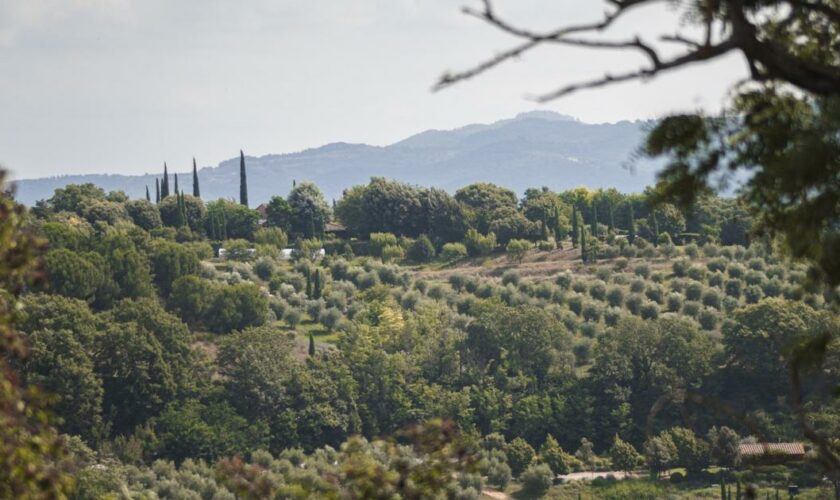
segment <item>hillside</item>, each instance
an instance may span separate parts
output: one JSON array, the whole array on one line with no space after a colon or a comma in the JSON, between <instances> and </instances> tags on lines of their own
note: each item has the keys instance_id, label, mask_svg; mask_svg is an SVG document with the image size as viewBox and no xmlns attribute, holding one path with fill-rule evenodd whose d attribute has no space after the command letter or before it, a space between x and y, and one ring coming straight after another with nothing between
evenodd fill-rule
<instances>
[{"instance_id":1,"label":"hillside","mask_svg":"<svg viewBox=\"0 0 840 500\"><path fill-rule=\"evenodd\" d=\"M653 181L654 166L649 163L639 162L631 170L627 166L643 135L645 122L622 122L611 124L587 124L559 114L543 111L526 113L490 124L475 124L448 131L429 130L384 147L357 144L335 143L295 153L247 157L249 188L252 204L266 201L271 195L288 191L294 180L309 180L319 185L329 199L339 199L343 189L354 184L364 183L372 176L381 176L426 186L436 186L451 191L475 181L493 182L521 192L528 187L547 185L553 189L561 190L583 185L590 187L614 187L623 192L638 192ZM67 184L91 182L107 190L123 190L132 197L143 197L147 184L153 192L155 175L74 175L17 181L17 198L27 206L50 196L54 190ZM201 168L199 172L203 197L207 199L238 197L238 157L221 162L218 166ZM179 166L171 165L171 172L180 171ZM189 183L184 166L184 184Z\"/></svg>"}]
</instances>

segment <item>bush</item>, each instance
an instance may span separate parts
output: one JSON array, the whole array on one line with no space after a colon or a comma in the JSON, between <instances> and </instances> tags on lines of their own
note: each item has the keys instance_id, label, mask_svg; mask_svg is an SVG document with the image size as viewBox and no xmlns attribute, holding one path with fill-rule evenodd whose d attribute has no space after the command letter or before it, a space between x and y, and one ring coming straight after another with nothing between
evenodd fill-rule
<instances>
[{"instance_id":1,"label":"bush","mask_svg":"<svg viewBox=\"0 0 840 500\"><path fill-rule=\"evenodd\" d=\"M701 310L703 305L698 302L694 301L686 301L682 309L682 313L687 316L696 318Z\"/></svg>"},{"instance_id":2,"label":"bush","mask_svg":"<svg viewBox=\"0 0 840 500\"><path fill-rule=\"evenodd\" d=\"M299 310L295 309L289 308L286 312L283 318L292 328L296 327L300 322L302 318L302 314Z\"/></svg>"},{"instance_id":3,"label":"bush","mask_svg":"<svg viewBox=\"0 0 840 500\"><path fill-rule=\"evenodd\" d=\"M507 461L510 466L514 476L518 476L530 465L536 454L534 450L529 443L520 437L516 437L505 446L505 453L507 457Z\"/></svg>"},{"instance_id":4,"label":"bush","mask_svg":"<svg viewBox=\"0 0 840 500\"><path fill-rule=\"evenodd\" d=\"M576 294L569 297L566 302L570 310L579 316L582 314L583 302L583 298L581 294Z\"/></svg>"},{"instance_id":5,"label":"bush","mask_svg":"<svg viewBox=\"0 0 840 500\"><path fill-rule=\"evenodd\" d=\"M508 260L515 262L521 262L529 250L533 248L533 245L530 241L522 239L513 239L508 242L505 249Z\"/></svg>"},{"instance_id":6,"label":"bush","mask_svg":"<svg viewBox=\"0 0 840 500\"><path fill-rule=\"evenodd\" d=\"M712 309L706 308L699 314L699 316L697 319L701 326L705 330L710 331L715 329L718 323L718 316L717 312Z\"/></svg>"},{"instance_id":7,"label":"bush","mask_svg":"<svg viewBox=\"0 0 840 500\"><path fill-rule=\"evenodd\" d=\"M502 284L504 285L511 284L516 285L520 283L521 277L520 273L516 270L512 269L504 272L502 276Z\"/></svg>"},{"instance_id":8,"label":"bush","mask_svg":"<svg viewBox=\"0 0 840 500\"><path fill-rule=\"evenodd\" d=\"M693 280L701 282L706 280L708 273L707 269L700 265L693 265L688 269L687 276Z\"/></svg>"},{"instance_id":9,"label":"bush","mask_svg":"<svg viewBox=\"0 0 840 500\"><path fill-rule=\"evenodd\" d=\"M275 267L274 263L271 259L265 258L260 258L254 265L253 270L256 275L261 279L265 281L270 280L275 271Z\"/></svg>"},{"instance_id":10,"label":"bush","mask_svg":"<svg viewBox=\"0 0 840 500\"><path fill-rule=\"evenodd\" d=\"M472 228L467 231L464 242L467 251L470 256L480 256L487 255L495 249L497 245L496 235L492 232L486 235L483 235L476 230Z\"/></svg>"},{"instance_id":11,"label":"bush","mask_svg":"<svg viewBox=\"0 0 840 500\"><path fill-rule=\"evenodd\" d=\"M711 307L719 310L721 307L721 299L720 295L718 291L713 289L708 289L702 294L701 299L702 304L708 307Z\"/></svg>"},{"instance_id":12,"label":"bush","mask_svg":"<svg viewBox=\"0 0 840 500\"><path fill-rule=\"evenodd\" d=\"M555 245L554 241L550 240L548 240L538 241L537 246L540 251L551 251L555 249Z\"/></svg>"},{"instance_id":13,"label":"bush","mask_svg":"<svg viewBox=\"0 0 840 500\"><path fill-rule=\"evenodd\" d=\"M645 294L649 299L658 304L664 303L664 290L661 285L653 285L646 288Z\"/></svg>"},{"instance_id":14,"label":"bush","mask_svg":"<svg viewBox=\"0 0 840 500\"><path fill-rule=\"evenodd\" d=\"M672 265L672 269L674 276L681 277L686 277L690 264L688 260L684 259L680 259L675 261Z\"/></svg>"},{"instance_id":15,"label":"bush","mask_svg":"<svg viewBox=\"0 0 840 500\"><path fill-rule=\"evenodd\" d=\"M436 255L435 247L427 236L425 234L421 235L409 246L407 255L410 260L419 263L426 263L432 261Z\"/></svg>"},{"instance_id":16,"label":"bush","mask_svg":"<svg viewBox=\"0 0 840 500\"><path fill-rule=\"evenodd\" d=\"M683 296L676 292L672 292L674 293L669 294L666 303L667 311L676 313L680 311L683 306Z\"/></svg>"},{"instance_id":17,"label":"bush","mask_svg":"<svg viewBox=\"0 0 840 500\"><path fill-rule=\"evenodd\" d=\"M564 290L568 290L572 283L572 276L570 272L565 272L558 275L555 282L560 288Z\"/></svg>"},{"instance_id":18,"label":"bush","mask_svg":"<svg viewBox=\"0 0 840 500\"><path fill-rule=\"evenodd\" d=\"M586 321L595 322L599 321L601 317L602 311L600 307L596 304L592 303L586 303L583 307L582 312L582 316Z\"/></svg>"},{"instance_id":19,"label":"bush","mask_svg":"<svg viewBox=\"0 0 840 500\"><path fill-rule=\"evenodd\" d=\"M630 291L633 293L640 293L644 291L646 287L646 282L642 279L633 279L630 283Z\"/></svg>"},{"instance_id":20,"label":"bush","mask_svg":"<svg viewBox=\"0 0 840 500\"><path fill-rule=\"evenodd\" d=\"M644 319L656 319L659 314L659 309L657 304L653 302L647 302L641 306L640 311L640 316Z\"/></svg>"},{"instance_id":21,"label":"bush","mask_svg":"<svg viewBox=\"0 0 840 500\"><path fill-rule=\"evenodd\" d=\"M544 464L532 464L522 474L521 478L522 486L522 492L532 498L540 498L552 485L554 475L548 465Z\"/></svg>"},{"instance_id":22,"label":"bush","mask_svg":"<svg viewBox=\"0 0 840 500\"><path fill-rule=\"evenodd\" d=\"M441 256L444 260L449 261L455 261L467 257L467 250L465 245L461 243L445 243L442 249Z\"/></svg>"},{"instance_id":23,"label":"bush","mask_svg":"<svg viewBox=\"0 0 840 500\"><path fill-rule=\"evenodd\" d=\"M632 314L636 315L640 314L640 312L644 299L642 295L638 294L631 294L625 302L625 306Z\"/></svg>"},{"instance_id":24,"label":"bush","mask_svg":"<svg viewBox=\"0 0 840 500\"><path fill-rule=\"evenodd\" d=\"M488 484L499 489L505 489L511 480L512 474L510 466L503 461L493 457L489 462L485 471Z\"/></svg>"},{"instance_id":25,"label":"bush","mask_svg":"<svg viewBox=\"0 0 840 500\"><path fill-rule=\"evenodd\" d=\"M384 247L381 251L381 256L382 262L388 263L389 262L397 262L403 259L405 255L405 253L402 247L395 245L391 245Z\"/></svg>"},{"instance_id":26,"label":"bush","mask_svg":"<svg viewBox=\"0 0 840 500\"><path fill-rule=\"evenodd\" d=\"M623 288L616 286L610 286L606 293L606 298L609 305L613 307L620 307L624 304L624 300L625 294Z\"/></svg>"},{"instance_id":27,"label":"bush","mask_svg":"<svg viewBox=\"0 0 840 500\"><path fill-rule=\"evenodd\" d=\"M725 283L724 287L726 295L734 298L738 298L742 295L743 289L743 282L739 279L728 279Z\"/></svg>"},{"instance_id":28,"label":"bush","mask_svg":"<svg viewBox=\"0 0 840 500\"><path fill-rule=\"evenodd\" d=\"M620 309L616 308L610 308L604 313L604 317L605 323L609 326L616 326L622 315Z\"/></svg>"},{"instance_id":29,"label":"bush","mask_svg":"<svg viewBox=\"0 0 840 500\"><path fill-rule=\"evenodd\" d=\"M391 233L370 233L370 244L371 254L377 257L382 257L383 252L386 247L392 247L397 246L397 239L395 235Z\"/></svg>"},{"instance_id":30,"label":"bush","mask_svg":"<svg viewBox=\"0 0 840 500\"><path fill-rule=\"evenodd\" d=\"M647 279L650 275L650 267L647 263L642 263L636 265L633 270L636 275Z\"/></svg>"}]
</instances>

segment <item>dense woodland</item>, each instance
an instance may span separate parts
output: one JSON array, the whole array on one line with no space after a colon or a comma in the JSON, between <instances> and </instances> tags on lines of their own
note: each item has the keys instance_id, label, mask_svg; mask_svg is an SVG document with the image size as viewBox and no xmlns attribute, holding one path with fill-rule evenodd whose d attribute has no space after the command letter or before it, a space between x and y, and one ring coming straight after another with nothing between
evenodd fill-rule
<instances>
[{"instance_id":1,"label":"dense woodland","mask_svg":"<svg viewBox=\"0 0 840 500\"><path fill-rule=\"evenodd\" d=\"M451 498L477 498L483 488L521 485L520 495L538 496L551 487L553 476L573 471L642 469L712 483L720 479L708 467L738 470L740 441L801 441L804 436L790 403L791 384L786 347L840 327L830 290L809 279L806 266L792 262L772 239L755 234L750 214L734 199L705 194L688 208L649 203L651 193L627 194L611 191L528 189L522 198L504 187L478 183L451 194L379 178L349 189L331 207L314 184L298 181L286 196L275 196L259 211L248 207L244 162L241 200L203 201L196 175L189 196L168 173L147 199L133 199L89 185L68 185L24 214L24 226L48 242L43 258L47 278L21 295L17 326L30 345L29 356L13 362L24 380L56 396L51 407L71 458L76 498L97 498L108 493L185 498L377 496L427 497L433 491ZM837 436L840 414L830 391L840 380L836 340L829 345L823 370L800 380L810 422L824 435ZM784 471L806 487L826 486L818 464ZM656 481L633 494L631 485L614 485L616 498L662 494ZM785 484L778 474L758 477L767 488ZM281 258L283 248L296 248L292 261Z\"/></svg>"}]
</instances>

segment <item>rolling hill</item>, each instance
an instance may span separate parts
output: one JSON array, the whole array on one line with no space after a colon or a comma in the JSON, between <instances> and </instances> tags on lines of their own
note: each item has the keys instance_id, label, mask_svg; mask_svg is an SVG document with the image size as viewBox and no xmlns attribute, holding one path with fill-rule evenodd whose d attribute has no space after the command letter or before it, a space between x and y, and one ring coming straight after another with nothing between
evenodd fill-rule
<instances>
[{"instance_id":1,"label":"rolling hill","mask_svg":"<svg viewBox=\"0 0 840 500\"><path fill-rule=\"evenodd\" d=\"M640 191L654 180L655 164L637 160L630 169L628 164L643 137L648 122L639 121L604 124L587 124L566 116L546 111L534 111L490 124L475 124L452 130L429 130L384 147L361 144L335 143L294 153L246 157L251 204L265 201L274 194L287 194L294 180L315 182L330 200L339 198L343 189L352 185L367 182L371 176L382 176L420 185L441 187L451 192L474 181L493 182L522 192L529 187L547 186L560 190L582 185L590 187L613 187L626 192ZM147 185L153 190L156 173L144 175L91 174L20 180L16 182L17 198L27 204L49 197L56 188L72 183L90 182L109 190L123 190L132 197L143 197ZM217 167L204 167L199 170L203 199L237 198L239 158L222 161ZM181 174L182 186L190 186L189 172Z\"/></svg>"}]
</instances>

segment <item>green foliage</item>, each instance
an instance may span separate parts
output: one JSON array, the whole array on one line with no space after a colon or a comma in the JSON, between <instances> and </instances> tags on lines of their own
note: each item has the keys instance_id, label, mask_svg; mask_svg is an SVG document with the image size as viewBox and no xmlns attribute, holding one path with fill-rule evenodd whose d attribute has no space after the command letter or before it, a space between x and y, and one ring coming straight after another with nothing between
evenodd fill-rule
<instances>
[{"instance_id":1,"label":"green foliage","mask_svg":"<svg viewBox=\"0 0 840 500\"><path fill-rule=\"evenodd\" d=\"M509 465L514 476L519 477L529 466L536 456L536 453L528 442L521 438L517 437L505 446L505 453ZM545 466L548 470L550 475L551 469Z\"/></svg>"},{"instance_id":2,"label":"green foliage","mask_svg":"<svg viewBox=\"0 0 840 500\"><path fill-rule=\"evenodd\" d=\"M160 213L160 218L164 225L172 227L179 227L185 224L195 231L200 230L206 219L209 205L206 208L201 199L186 194L182 196L170 196L163 198L157 206ZM218 201L210 204L218 204Z\"/></svg>"},{"instance_id":3,"label":"green foliage","mask_svg":"<svg viewBox=\"0 0 840 500\"><path fill-rule=\"evenodd\" d=\"M442 249L441 256L445 261L451 262L459 260L466 257L468 254L467 248L464 244L455 242L457 243L448 243L444 244Z\"/></svg>"},{"instance_id":4,"label":"green foliage","mask_svg":"<svg viewBox=\"0 0 840 500\"><path fill-rule=\"evenodd\" d=\"M480 256L487 255L493 251L497 246L495 233L490 233L486 235L483 235L476 230L471 228L467 231L464 242L467 251L470 256Z\"/></svg>"},{"instance_id":5,"label":"green foliage","mask_svg":"<svg viewBox=\"0 0 840 500\"><path fill-rule=\"evenodd\" d=\"M427 263L434 259L436 252L435 247L426 235L422 234L410 245L406 253L407 257L414 262L423 263Z\"/></svg>"},{"instance_id":6,"label":"green foliage","mask_svg":"<svg viewBox=\"0 0 840 500\"><path fill-rule=\"evenodd\" d=\"M541 447L539 451L539 457L540 461L548 465L554 475L566 474L572 471L570 465L574 458L565 452L553 436L549 434Z\"/></svg>"},{"instance_id":7,"label":"green foliage","mask_svg":"<svg viewBox=\"0 0 840 500\"><path fill-rule=\"evenodd\" d=\"M641 460L641 457L632 445L623 440L616 434L613 439L612 447L610 449L609 453L613 468L617 470L626 471L631 471L635 469Z\"/></svg>"},{"instance_id":8,"label":"green foliage","mask_svg":"<svg viewBox=\"0 0 840 500\"><path fill-rule=\"evenodd\" d=\"M303 182L296 185L288 195L287 201L291 210L290 232L299 238L311 239L323 237L325 224L329 221L330 209L318 187L308 182Z\"/></svg>"},{"instance_id":9,"label":"green foliage","mask_svg":"<svg viewBox=\"0 0 840 500\"><path fill-rule=\"evenodd\" d=\"M546 491L552 486L554 475L550 467L545 464L532 464L521 474L520 479L522 483L522 492L529 498L541 498Z\"/></svg>"},{"instance_id":10,"label":"green foliage","mask_svg":"<svg viewBox=\"0 0 840 500\"><path fill-rule=\"evenodd\" d=\"M512 239L507 244L505 248L506 254L509 260L515 262L521 262L529 250L533 249L533 245L529 240Z\"/></svg>"},{"instance_id":11,"label":"green foliage","mask_svg":"<svg viewBox=\"0 0 840 500\"><path fill-rule=\"evenodd\" d=\"M259 220L259 214L245 206L229 200L220 199L206 204L207 215L204 220L206 234L213 240L240 239L252 240Z\"/></svg>"}]
</instances>

